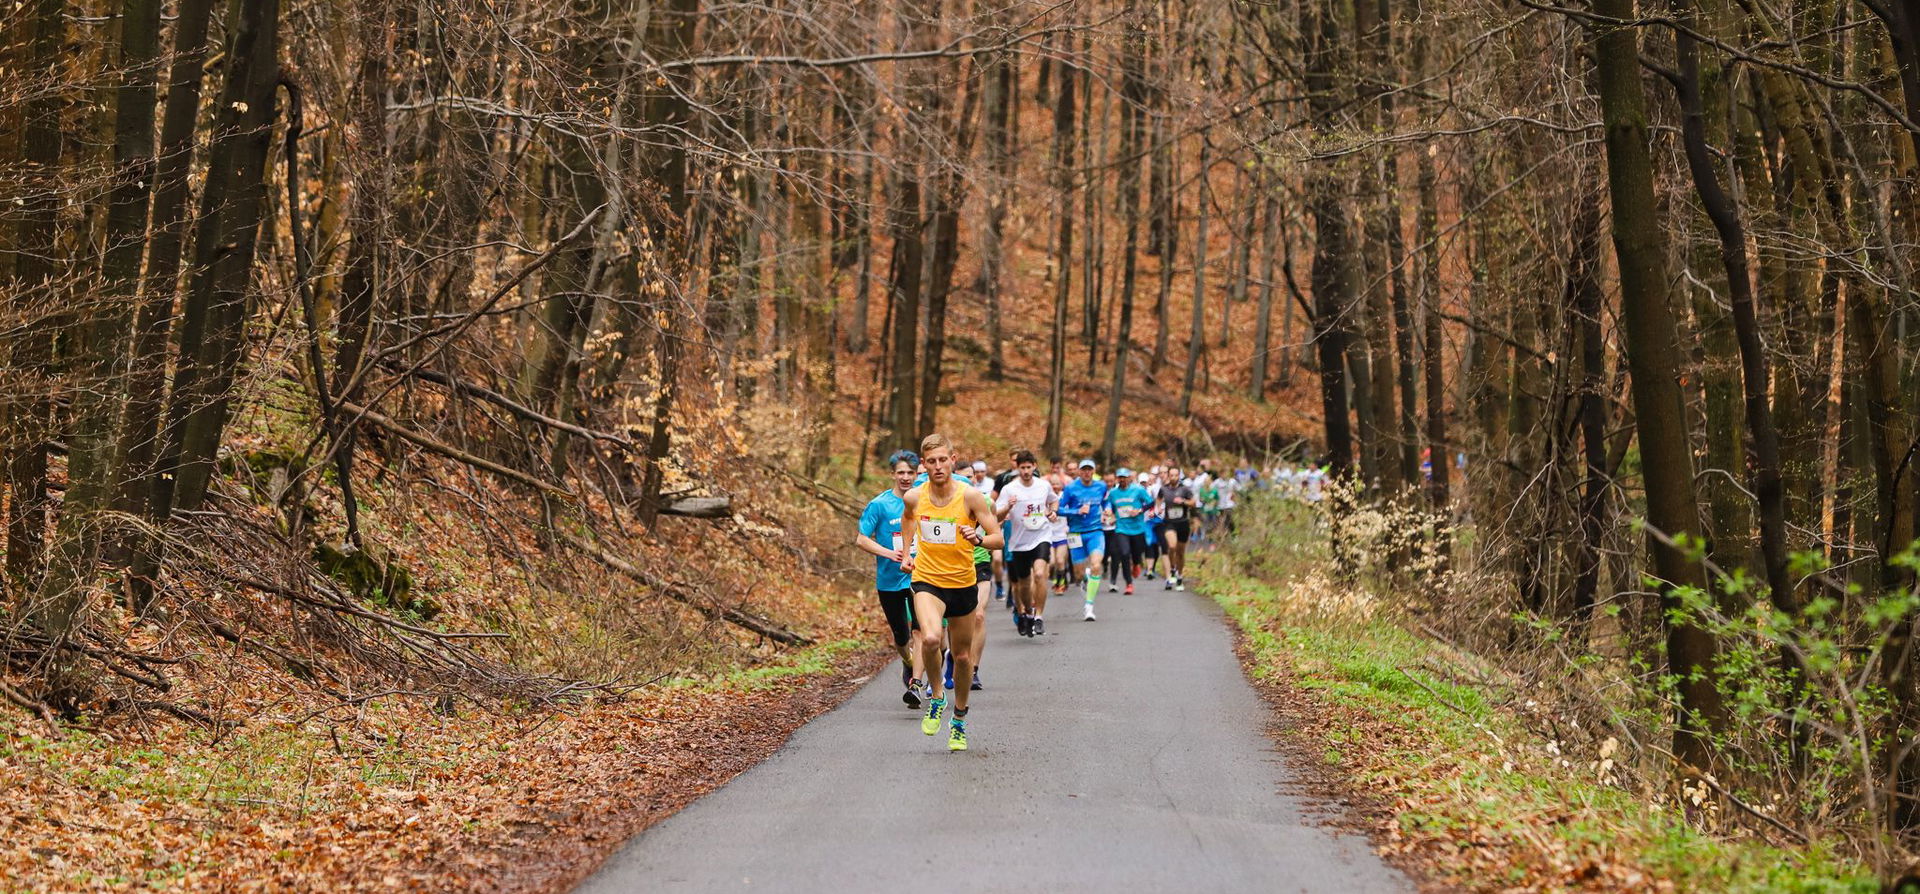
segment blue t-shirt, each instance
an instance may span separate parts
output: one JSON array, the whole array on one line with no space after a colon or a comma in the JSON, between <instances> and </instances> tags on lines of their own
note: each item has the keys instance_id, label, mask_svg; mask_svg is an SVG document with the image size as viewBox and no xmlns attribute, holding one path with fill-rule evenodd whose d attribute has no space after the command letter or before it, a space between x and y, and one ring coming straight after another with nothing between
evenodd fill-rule
<instances>
[{"instance_id":1,"label":"blue t-shirt","mask_svg":"<svg viewBox=\"0 0 1920 894\"><path fill-rule=\"evenodd\" d=\"M867 504L860 523L860 533L887 548L900 548L899 536L905 505L901 496L890 488L875 497ZM911 577L901 569L899 563L876 555L876 589L886 591L911 589Z\"/></svg>"},{"instance_id":2,"label":"blue t-shirt","mask_svg":"<svg viewBox=\"0 0 1920 894\"><path fill-rule=\"evenodd\" d=\"M1114 508L1116 516L1116 529L1119 533L1129 535L1145 535L1147 527L1146 510L1152 506L1151 497L1145 488L1136 483L1127 486L1114 488L1108 496L1109 504ZM1129 515L1121 510L1135 509L1139 514Z\"/></svg>"},{"instance_id":3,"label":"blue t-shirt","mask_svg":"<svg viewBox=\"0 0 1920 894\"><path fill-rule=\"evenodd\" d=\"M1090 483L1084 483L1076 478L1065 485L1059 501L1059 513L1069 521L1069 531L1076 533L1103 531L1101 512L1108 504L1108 489L1105 483L1097 479Z\"/></svg>"}]
</instances>

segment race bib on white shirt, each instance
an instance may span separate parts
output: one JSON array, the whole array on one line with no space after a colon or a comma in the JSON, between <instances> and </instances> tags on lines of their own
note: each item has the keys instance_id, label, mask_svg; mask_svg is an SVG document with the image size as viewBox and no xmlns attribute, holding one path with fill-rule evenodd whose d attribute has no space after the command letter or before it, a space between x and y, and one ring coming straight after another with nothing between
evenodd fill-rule
<instances>
[{"instance_id":1,"label":"race bib on white shirt","mask_svg":"<svg viewBox=\"0 0 1920 894\"><path fill-rule=\"evenodd\" d=\"M923 518L919 520L920 530L919 539L924 543L944 545L952 545L957 543L957 536L956 525L946 520L940 520Z\"/></svg>"}]
</instances>

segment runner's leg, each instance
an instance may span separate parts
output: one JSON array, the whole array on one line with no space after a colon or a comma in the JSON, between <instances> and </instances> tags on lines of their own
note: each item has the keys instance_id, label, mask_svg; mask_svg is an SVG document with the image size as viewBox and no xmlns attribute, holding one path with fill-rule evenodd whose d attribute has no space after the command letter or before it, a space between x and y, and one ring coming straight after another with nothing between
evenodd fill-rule
<instances>
[{"instance_id":1,"label":"runner's leg","mask_svg":"<svg viewBox=\"0 0 1920 894\"><path fill-rule=\"evenodd\" d=\"M977 667L978 658L983 644L984 603L975 612L951 619L949 630L953 643L953 652L955 664L955 685L953 695L953 709L955 717L962 717L968 706L969 686L961 681L970 680Z\"/></svg>"},{"instance_id":2,"label":"runner's leg","mask_svg":"<svg viewBox=\"0 0 1920 894\"><path fill-rule=\"evenodd\" d=\"M1046 559L1039 559L1035 563L1027 579L1029 604L1031 608L1030 616L1036 621L1043 620L1050 587L1050 564Z\"/></svg>"},{"instance_id":3,"label":"runner's leg","mask_svg":"<svg viewBox=\"0 0 1920 894\"><path fill-rule=\"evenodd\" d=\"M913 613L920 638L921 667L935 699L945 697L943 680L940 672L944 639L942 620L945 613L945 603L931 593L913 591Z\"/></svg>"}]
</instances>

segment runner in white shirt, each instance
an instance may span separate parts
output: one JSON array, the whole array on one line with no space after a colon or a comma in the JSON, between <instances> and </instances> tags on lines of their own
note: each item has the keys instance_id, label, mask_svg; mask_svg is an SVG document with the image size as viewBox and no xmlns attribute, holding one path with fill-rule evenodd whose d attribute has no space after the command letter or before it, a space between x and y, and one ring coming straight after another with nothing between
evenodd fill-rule
<instances>
[{"instance_id":1,"label":"runner in white shirt","mask_svg":"<svg viewBox=\"0 0 1920 894\"><path fill-rule=\"evenodd\" d=\"M1044 636L1044 612L1048 587L1048 569L1052 551L1051 524L1058 518L1056 497L1050 484L1035 476L1036 460L1031 452L1023 450L1015 457L1018 476L1002 489L996 507L999 519L1012 522L1013 539L1007 546L1007 565L1011 594L1015 602L1016 624L1021 634L1027 636Z\"/></svg>"},{"instance_id":2,"label":"runner in white shirt","mask_svg":"<svg viewBox=\"0 0 1920 894\"><path fill-rule=\"evenodd\" d=\"M1052 546L1051 563L1053 578L1052 594L1063 595L1073 582L1073 568L1070 558L1070 531L1068 519L1056 513L1049 525L1048 536ZM1056 459L1054 469L1046 478L1057 505L1059 498L1068 481L1068 476L1059 468L1060 464Z\"/></svg>"},{"instance_id":3,"label":"runner in white shirt","mask_svg":"<svg viewBox=\"0 0 1920 894\"><path fill-rule=\"evenodd\" d=\"M1219 523L1222 533L1229 534L1233 533L1233 511L1236 505L1236 494L1243 485L1236 476L1223 474L1215 484L1215 488L1218 495Z\"/></svg>"}]
</instances>

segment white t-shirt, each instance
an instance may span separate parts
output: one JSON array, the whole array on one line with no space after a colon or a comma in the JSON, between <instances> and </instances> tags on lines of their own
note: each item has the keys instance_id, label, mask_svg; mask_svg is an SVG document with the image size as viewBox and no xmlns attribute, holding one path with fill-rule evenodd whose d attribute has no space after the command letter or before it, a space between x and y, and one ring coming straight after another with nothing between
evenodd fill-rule
<instances>
[{"instance_id":1,"label":"white t-shirt","mask_svg":"<svg viewBox=\"0 0 1920 894\"><path fill-rule=\"evenodd\" d=\"M1235 494L1241 485L1237 479L1231 476L1222 478L1215 483L1215 488L1218 495L1218 504L1220 509L1227 510L1235 508Z\"/></svg>"},{"instance_id":2,"label":"white t-shirt","mask_svg":"<svg viewBox=\"0 0 1920 894\"><path fill-rule=\"evenodd\" d=\"M1023 484L1017 477L1007 483L1001 491L995 508L1013 507L1007 517L1012 529L1012 538L1007 547L1010 551L1019 552L1050 543L1052 523L1046 520L1049 504L1055 500L1051 485L1043 479L1035 478L1031 484ZM1038 522L1028 523L1028 517L1037 518Z\"/></svg>"}]
</instances>

